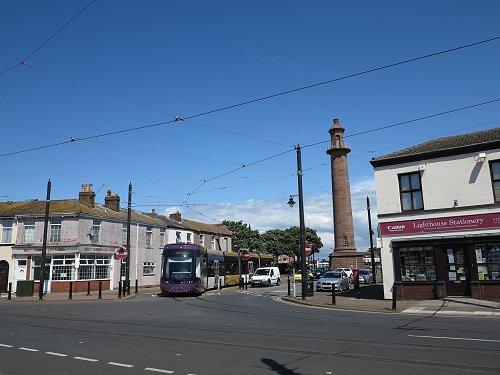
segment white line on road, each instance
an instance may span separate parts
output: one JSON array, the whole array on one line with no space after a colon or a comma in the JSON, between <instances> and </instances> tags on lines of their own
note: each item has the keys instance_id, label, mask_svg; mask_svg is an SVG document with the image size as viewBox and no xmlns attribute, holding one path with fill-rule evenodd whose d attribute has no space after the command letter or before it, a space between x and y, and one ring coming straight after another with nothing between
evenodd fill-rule
<instances>
[{"instance_id":1,"label":"white line on road","mask_svg":"<svg viewBox=\"0 0 500 375\"><path fill-rule=\"evenodd\" d=\"M56 356L63 357L67 357L67 355L62 353L52 352L46 352L46 354Z\"/></svg>"},{"instance_id":2,"label":"white line on road","mask_svg":"<svg viewBox=\"0 0 500 375\"><path fill-rule=\"evenodd\" d=\"M93 362L98 362L98 360L96 359L81 357L77 357L79 356L73 358L75 359L84 361Z\"/></svg>"},{"instance_id":3,"label":"white line on road","mask_svg":"<svg viewBox=\"0 0 500 375\"><path fill-rule=\"evenodd\" d=\"M408 335L409 337L424 338L438 339L453 340L471 341L490 342L495 342L500 343L500 340L488 339L467 338L453 337L437 336L433 336L413 335Z\"/></svg>"},{"instance_id":4,"label":"white line on road","mask_svg":"<svg viewBox=\"0 0 500 375\"><path fill-rule=\"evenodd\" d=\"M21 350L33 352L37 352L39 351L38 349L34 349L30 348L20 347L19 350Z\"/></svg>"},{"instance_id":5,"label":"white line on road","mask_svg":"<svg viewBox=\"0 0 500 375\"><path fill-rule=\"evenodd\" d=\"M113 362L108 362L108 365L116 366L120 367L124 367L131 368L135 366L133 365L128 364Z\"/></svg>"},{"instance_id":6,"label":"white line on road","mask_svg":"<svg viewBox=\"0 0 500 375\"><path fill-rule=\"evenodd\" d=\"M174 373L174 371L168 370L159 369L153 368L149 368L149 367L144 369L145 371L149 371L161 373L172 374Z\"/></svg>"},{"instance_id":7,"label":"white line on road","mask_svg":"<svg viewBox=\"0 0 500 375\"><path fill-rule=\"evenodd\" d=\"M0 344L0 347L12 348L14 346L5 344Z\"/></svg>"}]
</instances>

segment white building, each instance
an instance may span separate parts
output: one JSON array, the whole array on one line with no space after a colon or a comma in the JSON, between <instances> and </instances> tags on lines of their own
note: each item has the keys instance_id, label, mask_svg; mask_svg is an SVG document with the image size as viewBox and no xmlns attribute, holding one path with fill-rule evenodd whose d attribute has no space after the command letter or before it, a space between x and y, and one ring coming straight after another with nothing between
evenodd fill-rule
<instances>
[{"instance_id":1,"label":"white building","mask_svg":"<svg viewBox=\"0 0 500 375\"><path fill-rule=\"evenodd\" d=\"M377 196L377 207L381 238L381 257L384 274L384 297L391 299L394 284L399 298L432 299L454 295L493 300L500 300L500 128L479 132L434 140L383 156L371 159L371 163L374 168Z\"/></svg>"}]
</instances>

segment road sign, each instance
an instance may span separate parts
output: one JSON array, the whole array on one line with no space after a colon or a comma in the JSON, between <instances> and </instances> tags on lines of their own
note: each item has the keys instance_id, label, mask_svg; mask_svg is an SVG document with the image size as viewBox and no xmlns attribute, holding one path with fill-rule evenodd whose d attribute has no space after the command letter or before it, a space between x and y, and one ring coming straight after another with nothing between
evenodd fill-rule
<instances>
[{"instance_id":1,"label":"road sign","mask_svg":"<svg viewBox=\"0 0 500 375\"><path fill-rule=\"evenodd\" d=\"M305 243L305 250L306 256L309 256L311 254L312 250L309 244L307 243Z\"/></svg>"},{"instance_id":2,"label":"road sign","mask_svg":"<svg viewBox=\"0 0 500 375\"><path fill-rule=\"evenodd\" d=\"M119 259L125 259L127 256L127 250L125 248L121 247L120 248L116 250L116 257Z\"/></svg>"},{"instance_id":3,"label":"road sign","mask_svg":"<svg viewBox=\"0 0 500 375\"><path fill-rule=\"evenodd\" d=\"M241 251L240 255L242 260L244 261L248 261L250 257L250 252L246 250L242 250L244 251Z\"/></svg>"}]
</instances>

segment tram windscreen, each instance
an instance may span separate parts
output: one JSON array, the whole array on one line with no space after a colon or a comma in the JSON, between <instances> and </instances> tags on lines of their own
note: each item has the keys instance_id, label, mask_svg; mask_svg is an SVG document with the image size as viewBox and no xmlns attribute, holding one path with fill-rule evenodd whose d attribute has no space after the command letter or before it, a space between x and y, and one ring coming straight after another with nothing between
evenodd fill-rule
<instances>
[{"instance_id":1,"label":"tram windscreen","mask_svg":"<svg viewBox=\"0 0 500 375\"><path fill-rule=\"evenodd\" d=\"M166 259L165 266L164 274L167 279L180 281L185 280L190 280L192 273L192 258L186 254L181 255L176 255L170 256Z\"/></svg>"}]
</instances>

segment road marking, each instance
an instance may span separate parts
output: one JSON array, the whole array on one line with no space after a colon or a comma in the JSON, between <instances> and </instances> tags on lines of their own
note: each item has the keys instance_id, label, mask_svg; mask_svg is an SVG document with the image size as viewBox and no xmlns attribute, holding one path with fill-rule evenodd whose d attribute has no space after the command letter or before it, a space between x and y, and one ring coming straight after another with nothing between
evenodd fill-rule
<instances>
[{"instance_id":1,"label":"road marking","mask_svg":"<svg viewBox=\"0 0 500 375\"><path fill-rule=\"evenodd\" d=\"M38 349L34 349L30 348L20 347L19 350L21 350L33 352L37 352L39 351Z\"/></svg>"},{"instance_id":2,"label":"road marking","mask_svg":"<svg viewBox=\"0 0 500 375\"><path fill-rule=\"evenodd\" d=\"M63 357L67 357L67 355L65 354L54 352L46 352L46 354L56 356Z\"/></svg>"},{"instance_id":3,"label":"road marking","mask_svg":"<svg viewBox=\"0 0 500 375\"><path fill-rule=\"evenodd\" d=\"M174 373L174 371L168 370L159 369L153 368L149 368L149 367L144 369L145 371L149 371L161 373L172 374Z\"/></svg>"},{"instance_id":4,"label":"road marking","mask_svg":"<svg viewBox=\"0 0 500 375\"><path fill-rule=\"evenodd\" d=\"M453 340L473 341L488 342L495 342L500 343L500 340L488 339L467 338L453 337L437 336L433 336L413 335L408 335L409 337L424 338L438 339Z\"/></svg>"},{"instance_id":5,"label":"road marking","mask_svg":"<svg viewBox=\"0 0 500 375\"><path fill-rule=\"evenodd\" d=\"M5 344L0 344L0 347L12 348L14 346Z\"/></svg>"},{"instance_id":6,"label":"road marking","mask_svg":"<svg viewBox=\"0 0 500 375\"><path fill-rule=\"evenodd\" d=\"M93 362L98 362L98 360L96 359L81 357L77 357L79 356L73 358L75 359L84 361Z\"/></svg>"},{"instance_id":7,"label":"road marking","mask_svg":"<svg viewBox=\"0 0 500 375\"><path fill-rule=\"evenodd\" d=\"M114 366L130 368L134 367L134 365L127 364L114 362L109 362L106 364Z\"/></svg>"}]
</instances>

